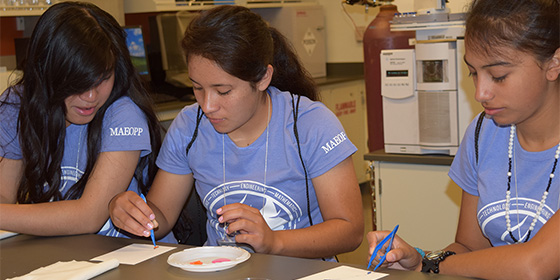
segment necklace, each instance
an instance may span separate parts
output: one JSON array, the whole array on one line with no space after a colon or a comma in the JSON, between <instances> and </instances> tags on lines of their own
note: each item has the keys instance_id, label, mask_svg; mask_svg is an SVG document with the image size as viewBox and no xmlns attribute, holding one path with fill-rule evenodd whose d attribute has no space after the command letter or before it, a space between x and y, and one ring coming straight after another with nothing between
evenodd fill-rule
<instances>
[{"instance_id":1,"label":"necklace","mask_svg":"<svg viewBox=\"0 0 560 280\"><path fill-rule=\"evenodd\" d=\"M265 129L266 133L265 151L264 172L264 177L263 182L265 186L267 183L267 171L268 155L269 133L268 124L270 116L270 106L268 96L267 97L267 125ZM223 181L224 187L223 185L224 196L223 194L224 200L224 205L226 205L227 204L226 199L226 191L225 187L226 179L226 168L225 145L225 134L226 133L222 134L222 157L223 177ZM265 200L264 195L263 198L263 205L264 207Z\"/></svg>"},{"instance_id":2,"label":"necklace","mask_svg":"<svg viewBox=\"0 0 560 280\"><path fill-rule=\"evenodd\" d=\"M267 95L267 125L265 129L266 133L265 151L264 174L264 186L267 182L267 172L268 152L269 134L268 123L270 115L270 110L269 101ZM222 156L223 178L223 187L222 185L224 205L227 205L226 196L227 198L226 191L226 185L225 187L226 179L226 168L225 145L225 132L222 136ZM224 244L235 243L235 239L232 238L237 234L235 233L227 234L228 223L225 223L224 228L226 234L224 239L218 240L218 244ZM263 194L263 208L265 205L266 200ZM266 193L266 187L265 190Z\"/></svg>"},{"instance_id":3,"label":"necklace","mask_svg":"<svg viewBox=\"0 0 560 280\"><path fill-rule=\"evenodd\" d=\"M78 170L80 156L81 148L82 137L82 133L84 128L81 126L80 125L80 130L78 138L78 141L77 156L75 170L75 184L77 183L79 178L78 179L79 168Z\"/></svg>"},{"instance_id":4,"label":"necklace","mask_svg":"<svg viewBox=\"0 0 560 280\"><path fill-rule=\"evenodd\" d=\"M550 174L547 187L543 194L542 198L536 212L532 222L527 233L526 237L524 241L518 241L514 236L512 232L510 219L509 212L510 207L511 187L512 163L513 153L514 155L513 147L514 139L516 132L516 126L511 124L510 130L510 134L508 148L508 156L509 160L507 176L508 178L506 196L505 214L507 230L510 236L515 243L522 243L527 242L530 237L532 231L533 231L538 219L540 216L545 204L554 174L560 155L560 142L555 154L555 158L551 173Z\"/></svg>"}]
</instances>

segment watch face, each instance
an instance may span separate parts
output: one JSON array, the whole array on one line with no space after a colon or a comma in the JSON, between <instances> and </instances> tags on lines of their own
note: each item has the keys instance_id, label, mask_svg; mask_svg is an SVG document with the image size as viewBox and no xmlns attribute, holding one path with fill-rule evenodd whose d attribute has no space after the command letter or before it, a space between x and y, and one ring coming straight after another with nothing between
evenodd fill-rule
<instances>
[{"instance_id":1,"label":"watch face","mask_svg":"<svg viewBox=\"0 0 560 280\"><path fill-rule=\"evenodd\" d=\"M454 255L455 253L456 252L439 250L426 254L425 258L422 261L422 272L428 272L439 273L439 263L444 260L447 256Z\"/></svg>"},{"instance_id":2,"label":"watch face","mask_svg":"<svg viewBox=\"0 0 560 280\"><path fill-rule=\"evenodd\" d=\"M440 250L436 250L438 251L429 252L431 253L426 254L426 259L433 260L437 259L441 259L443 257L444 253L444 251Z\"/></svg>"}]
</instances>

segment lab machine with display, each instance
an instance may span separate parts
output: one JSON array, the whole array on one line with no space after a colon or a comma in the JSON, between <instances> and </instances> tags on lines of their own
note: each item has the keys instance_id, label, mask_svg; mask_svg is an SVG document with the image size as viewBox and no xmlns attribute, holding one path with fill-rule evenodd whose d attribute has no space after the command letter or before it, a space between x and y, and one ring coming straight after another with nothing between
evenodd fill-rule
<instances>
[{"instance_id":1,"label":"lab machine with display","mask_svg":"<svg viewBox=\"0 0 560 280\"><path fill-rule=\"evenodd\" d=\"M391 26L392 31L414 30L416 33L414 49L382 50L380 55L381 73L381 90L383 107L384 146L386 153L425 154L440 154L455 155L465 130L476 114L482 111L482 107L474 100L475 89L472 80L468 75L468 69L463 61L464 50L464 14L452 14L445 11L438 12L433 10L421 14L415 13L395 17Z\"/></svg>"}]
</instances>

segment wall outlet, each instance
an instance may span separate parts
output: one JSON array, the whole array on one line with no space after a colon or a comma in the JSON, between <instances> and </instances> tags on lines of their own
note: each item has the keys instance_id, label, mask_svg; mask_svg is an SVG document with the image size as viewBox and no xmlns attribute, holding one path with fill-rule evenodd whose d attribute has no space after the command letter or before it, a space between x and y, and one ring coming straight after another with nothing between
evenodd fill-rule
<instances>
[{"instance_id":1,"label":"wall outlet","mask_svg":"<svg viewBox=\"0 0 560 280\"><path fill-rule=\"evenodd\" d=\"M16 30L19 31L24 31L25 29L25 23L24 18L23 16L19 16L17 17L16 18Z\"/></svg>"}]
</instances>

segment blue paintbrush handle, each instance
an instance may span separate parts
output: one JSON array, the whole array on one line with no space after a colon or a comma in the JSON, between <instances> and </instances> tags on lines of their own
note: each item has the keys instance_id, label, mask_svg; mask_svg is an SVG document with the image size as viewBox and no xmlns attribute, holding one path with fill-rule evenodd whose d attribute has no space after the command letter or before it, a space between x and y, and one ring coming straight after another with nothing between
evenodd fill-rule
<instances>
[{"instance_id":1,"label":"blue paintbrush handle","mask_svg":"<svg viewBox=\"0 0 560 280\"><path fill-rule=\"evenodd\" d=\"M154 247L157 247L154 235L154 231L153 228L150 232L151 239L153 243ZM140 197L144 200L143 201L147 203L147 201L145 197L142 193L140 193Z\"/></svg>"}]
</instances>

